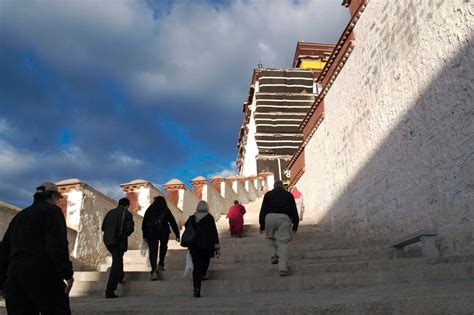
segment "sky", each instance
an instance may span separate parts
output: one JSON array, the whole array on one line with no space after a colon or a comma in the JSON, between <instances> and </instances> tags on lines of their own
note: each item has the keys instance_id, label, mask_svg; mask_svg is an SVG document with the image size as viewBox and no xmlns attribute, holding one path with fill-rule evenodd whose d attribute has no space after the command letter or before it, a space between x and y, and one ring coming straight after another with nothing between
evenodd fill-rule
<instances>
[{"instance_id":1,"label":"sky","mask_svg":"<svg viewBox=\"0 0 474 315\"><path fill-rule=\"evenodd\" d=\"M349 14L338 0L44 0L0 0L0 200L23 208L30 204L35 187L42 182L78 178L115 199L122 197L120 184L136 179L148 180L158 187L173 178L178 178L190 186L189 181L196 176L235 175L236 148L242 117L242 105L248 94L253 69L260 63L265 67L290 67L297 41L336 43L349 19Z\"/></svg>"}]
</instances>

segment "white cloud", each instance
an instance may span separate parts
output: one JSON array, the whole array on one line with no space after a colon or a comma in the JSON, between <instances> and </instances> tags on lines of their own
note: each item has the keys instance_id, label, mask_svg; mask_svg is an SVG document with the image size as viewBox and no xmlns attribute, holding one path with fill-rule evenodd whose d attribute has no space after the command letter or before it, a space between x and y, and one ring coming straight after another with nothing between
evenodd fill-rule
<instances>
[{"instance_id":1,"label":"white cloud","mask_svg":"<svg viewBox=\"0 0 474 315\"><path fill-rule=\"evenodd\" d=\"M65 168L84 169L91 165L88 156L78 146L71 146L64 150L43 152L37 153L26 150L21 150L16 148L11 144L0 139L0 174L17 174L37 170L42 168L51 169Z\"/></svg>"},{"instance_id":2,"label":"white cloud","mask_svg":"<svg viewBox=\"0 0 474 315\"><path fill-rule=\"evenodd\" d=\"M229 167L222 170L218 172L210 174L207 175L207 178L210 178L214 176L223 176L227 178L227 177L231 176L235 176L237 173L237 168L236 163L234 160L229 166Z\"/></svg>"},{"instance_id":3,"label":"white cloud","mask_svg":"<svg viewBox=\"0 0 474 315\"><path fill-rule=\"evenodd\" d=\"M124 193L121 189L120 187L120 183L116 182L93 181L92 181L87 183L98 191L110 197L115 200L119 200L120 198L124 197Z\"/></svg>"},{"instance_id":4,"label":"white cloud","mask_svg":"<svg viewBox=\"0 0 474 315\"><path fill-rule=\"evenodd\" d=\"M92 69L118 79L134 97L137 102L156 102L164 95L180 95L184 93L191 98L214 98L221 106L238 105L244 99L249 85L252 68L260 61L267 67L285 67L290 65L297 40L332 42L337 40L348 18L347 10L340 6L340 1L328 0L303 0L296 3L291 0L236 0L217 10L209 2L184 0L175 2L168 15L153 20L153 9L144 1L115 0L111 1L88 0L84 1L28 0L19 2L15 0L3 0L2 5L2 30L11 40L34 50L50 63L71 73L88 74ZM209 102L202 102L202 106L208 106Z\"/></svg>"},{"instance_id":5,"label":"white cloud","mask_svg":"<svg viewBox=\"0 0 474 315\"><path fill-rule=\"evenodd\" d=\"M10 131L11 128L8 123L6 119L1 117L0 118L0 135L3 134L5 134Z\"/></svg>"},{"instance_id":6,"label":"white cloud","mask_svg":"<svg viewBox=\"0 0 474 315\"><path fill-rule=\"evenodd\" d=\"M112 159L117 162L125 166L137 166L142 164L143 162L140 160L127 155L121 152L114 152L111 156Z\"/></svg>"},{"instance_id":7,"label":"white cloud","mask_svg":"<svg viewBox=\"0 0 474 315\"><path fill-rule=\"evenodd\" d=\"M5 141L0 140L0 174L6 175L7 174L12 174L26 171L32 168L35 164L35 158L25 152L20 151L15 148L10 144Z\"/></svg>"}]
</instances>

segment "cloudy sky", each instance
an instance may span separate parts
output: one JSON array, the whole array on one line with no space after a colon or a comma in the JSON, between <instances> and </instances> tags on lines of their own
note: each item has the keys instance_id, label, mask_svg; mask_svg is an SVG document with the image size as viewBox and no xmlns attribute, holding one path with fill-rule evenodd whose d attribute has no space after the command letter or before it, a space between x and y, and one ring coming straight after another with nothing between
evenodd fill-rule
<instances>
[{"instance_id":1,"label":"cloudy sky","mask_svg":"<svg viewBox=\"0 0 474 315\"><path fill-rule=\"evenodd\" d=\"M57 181L68 178L79 178L114 198L121 196L119 184L138 178L146 179L159 186L175 176L186 182L198 175L208 176L220 173L228 175L233 172L238 134L242 116L242 104L247 96L253 68L260 62L266 67L290 67L296 44L299 40L333 43L338 39L349 18L347 10L340 5L340 0L125 0L0 0L0 200L22 207L29 204L35 186L45 180Z\"/></svg>"}]
</instances>

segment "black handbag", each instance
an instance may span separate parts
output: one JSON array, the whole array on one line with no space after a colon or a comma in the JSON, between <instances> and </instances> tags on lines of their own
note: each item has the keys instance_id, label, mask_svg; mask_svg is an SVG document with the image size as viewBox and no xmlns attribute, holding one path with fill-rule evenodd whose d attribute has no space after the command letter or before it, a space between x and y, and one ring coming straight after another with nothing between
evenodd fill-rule
<instances>
[{"instance_id":1,"label":"black handbag","mask_svg":"<svg viewBox=\"0 0 474 315\"><path fill-rule=\"evenodd\" d=\"M184 247L188 247L192 246L195 242L196 241L195 220L194 216L192 216L187 222L185 226L185 230L181 238L181 246Z\"/></svg>"}]
</instances>

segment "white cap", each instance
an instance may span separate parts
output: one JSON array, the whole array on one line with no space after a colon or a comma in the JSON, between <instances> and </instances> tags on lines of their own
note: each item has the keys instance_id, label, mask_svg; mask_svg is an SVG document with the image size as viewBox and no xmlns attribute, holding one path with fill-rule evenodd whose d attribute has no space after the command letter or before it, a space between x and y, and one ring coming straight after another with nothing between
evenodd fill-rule
<instances>
[{"instance_id":1,"label":"white cap","mask_svg":"<svg viewBox=\"0 0 474 315\"><path fill-rule=\"evenodd\" d=\"M52 182L42 182L36 189L36 193L40 193L49 191L50 192L54 192L58 193L61 197L59 198L62 198L61 194L60 194L57 185Z\"/></svg>"}]
</instances>

